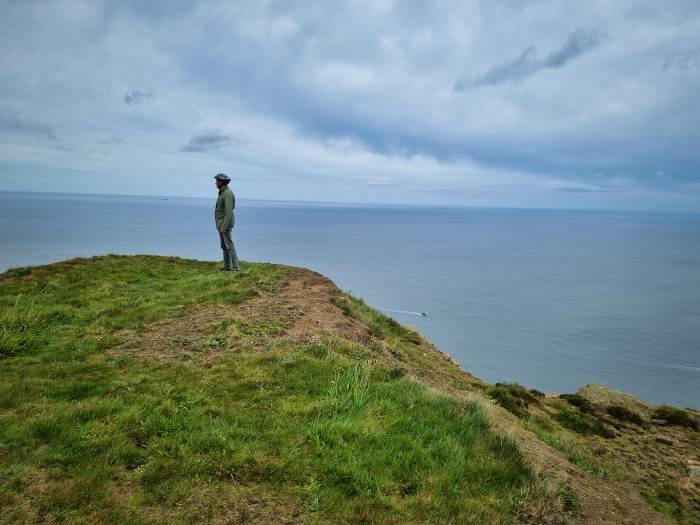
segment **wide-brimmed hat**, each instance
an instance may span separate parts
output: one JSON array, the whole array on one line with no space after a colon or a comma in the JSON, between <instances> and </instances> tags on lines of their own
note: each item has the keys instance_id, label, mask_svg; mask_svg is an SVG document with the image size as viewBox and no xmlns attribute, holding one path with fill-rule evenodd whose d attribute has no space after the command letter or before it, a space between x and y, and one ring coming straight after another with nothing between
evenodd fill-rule
<instances>
[{"instance_id":1,"label":"wide-brimmed hat","mask_svg":"<svg viewBox=\"0 0 700 525\"><path fill-rule=\"evenodd\" d=\"M231 179L226 175L222 173L218 173L214 178L214 179L227 183L229 183Z\"/></svg>"}]
</instances>

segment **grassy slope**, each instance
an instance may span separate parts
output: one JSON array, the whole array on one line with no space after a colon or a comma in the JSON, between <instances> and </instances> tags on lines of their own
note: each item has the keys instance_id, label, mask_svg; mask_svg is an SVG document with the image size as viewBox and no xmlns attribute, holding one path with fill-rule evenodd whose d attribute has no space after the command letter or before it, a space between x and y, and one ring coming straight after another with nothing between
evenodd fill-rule
<instances>
[{"instance_id":1,"label":"grassy slope","mask_svg":"<svg viewBox=\"0 0 700 525\"><path fill-rule=\"evenodd\" d=\"M517 417L514 424L533 433L542 443L561 453L575 467L592 478L587 485L566 478L570 476L548 464L551 458L528 454L536 470L545 474L545 487L536 486L534 498L525 505L521 516L536 523L553 523L563 520L578 523L650 523L665 522L664 516L682 525L700 525L700 485L690 477L689 462L700 463L700 415L696 410L670 407L647 407L638 414L637 409L627 409L616 401L587 403L578 395L548 396L515 383L487 384L454 367L442 366L434 351L425 353L411 345L412 339L421 340L420 336L354 298L345 295L338 303L348 315L360 319L372 328L373 333L387 343L391 354L396 355L401 364L410 363L409 372L441 390L459 396L466 391L481 392ZM600 508L601 499L616 499L629 496L632 491L642 497L628 499L622 507ZM597 487L597 498L587 494L585 485ZM557 502L543 493L548 486L558 498ZM630 395L622 394L641 406L646 405ZM515 429L507 423L507 431L510 435ZM550 473L560 480L546 479ZM526 449L531 447L527 442L520 442ZM645 510L643 500L652 507Z\"/></svg>"},{"instance_id":2,"label":"grassy slope","mask_svg":"<svg viewBox=\"0 0 700 525\"><path fill-rule=\"evenodd\" d=\"M377 349L329 334L307 341L280 338L260 341L268 326L250 328L241 342L230 344L226 321L212 332L208 347L200 350L212 359L156 360L108 350L118 345L124 329L140 331L151 322L179 316L202 305L235 305L263 291L274 291L285 278L284 267L246 263L236 276L216 272L214 264L172 258L112 256L72 261L3 276L0 284L0 523L39 521L132 523L259 522L440 522L507 523L533 476L513 442L490 431L480 405L436 394L372 358ZM383 318L370 319L376 336L401 357L401 347L411 344L411 333ZM369 311L348 298L344 307L361 317Z\"/></svg>"},{"instance_id":3,"label":"grassy slope","mask_svg":"<svg viewBox=\"0 0 700 525\"><path fill-rule=\"evenodd\" d=\"M539 439L565 454L571 463L606 484L626 484L631 490L635 489L652 508L680 524L700 525L700 492L698 483L690 478L689 463L700 458L700 418L695 410L669 407L650 407L636 399L636 406L626 407L614 395L611 401L593 402L578 394L545 397L540 393L512 383L492 385L487 392L499 404L517 416L520 425L536 434Z\"/></svg>"}]
</instances>

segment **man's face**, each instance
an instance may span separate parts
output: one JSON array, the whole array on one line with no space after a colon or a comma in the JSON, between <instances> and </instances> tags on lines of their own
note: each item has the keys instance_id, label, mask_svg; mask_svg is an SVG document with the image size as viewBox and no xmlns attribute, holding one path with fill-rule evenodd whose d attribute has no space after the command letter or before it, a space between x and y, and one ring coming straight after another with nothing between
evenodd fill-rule
<instances>
[{"instance_id":1,"label":"man's face","mask_svg":"<svg viewBox=\"0 0 700 525\"><path fill-rule=\"evenodd\" d=\"M223 182L217 179L215 179L215 182L217 189L221 189L224 185Z\"/></svg>"}]
</instances>

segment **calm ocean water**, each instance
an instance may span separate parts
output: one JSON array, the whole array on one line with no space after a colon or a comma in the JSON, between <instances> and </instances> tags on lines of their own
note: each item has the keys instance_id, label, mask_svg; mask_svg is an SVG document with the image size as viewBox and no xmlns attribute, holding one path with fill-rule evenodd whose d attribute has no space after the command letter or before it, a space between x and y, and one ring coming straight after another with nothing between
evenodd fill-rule
<instances>
[{"instance_id":1,"label":"calm ocean water","mask_svg":"<svg viewBox=\"0 0 700 525\"><path fill-rule=\"evenodd\" d=\"M245 260L277 262L313 268L403 323L413 325L440 348L455 357L465 369L488 381L516 381L544 391L570 392L591 381L633 393L650 402L700 407L700 215L689 215L568 211L348 206L243 201L238 204L234 236L239 254ZM205 199L0 193L0 271L16 266L42 264L73 257L108 253L176 255L195 259L218 260L220 253L211 215L214 198Z\"/></svg>"}]
</instances>

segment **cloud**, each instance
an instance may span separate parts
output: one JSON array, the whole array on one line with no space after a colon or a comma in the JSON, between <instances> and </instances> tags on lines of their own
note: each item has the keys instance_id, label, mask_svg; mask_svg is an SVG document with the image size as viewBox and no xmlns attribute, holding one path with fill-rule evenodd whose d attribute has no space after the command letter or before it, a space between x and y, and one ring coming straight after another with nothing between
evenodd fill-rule
<instances>
[{"instance_id":1,"label":"cloud","mask_svg":"<svg viewBox=\"0 0 700 525\"><path fill-rule=\"evenodd\" d=\"M311 200L376 199L469 203L465 191L492 190L485 205L533 205L666 206L659 192L681 190L684 183L700 181L700 77L696 66L700 28L700 1L682 0L662 5L652 0L594 3L529 2L527 8L511 0L444 0L440 2L320 2L313 8L293 2L164 2L142 7L134 0L67 3L1 2L0 29L0 115L5 104L20 111L17 118L8 112L0 126L0 162L36 163L103 173L104 191L152 193L154 179L135 176L147 164L151 173L177 180L178 192L197 194L202 190L186 175L205 166L216 174L221 163L250 178L247 194L267 198L298 196ZM632 189L631 193L557 192L553 188ZM84 191L67 176L54 179L59 189ZM626 186L611 179L620 173L634 180ZM58 143L77 148L73 155L56 150ZM120 143L96 145L112 136L125 139ZM464 93L453 91L455 80L462 79ZM235 137L251 139L245 149ZM446 191L425 195L430 188Z\"/></svg>"},{"instance_id":2,"label":"cloud","mask_svg":"<svg viewBox=\"0 0 700 525\"><path fill-rule=\"evenodd\" d=\"M453 88L457 91L463 91L468 88L503 84L509 82L516 82L534 74L541 69L548 68L554 69L562 67L575 58L597 47L608 37L607 33L594 29L588 31L578 28L569 34L561 48L551 53L544 59L538 59L536 48L532 45L526 48L517 59L511 62L493 67L482 76L472 80L464 79L458 81Z\"/></svg>"},{"instance_id":3,"label":"cloud","mask_svg":"<svg viewBox=\"0 0 700 525\"><path fill-rule=\"evenodd\" d=\"M137 89L125 93L123 97L123 101L128 105L138 104L143 103L147 99L153 98L155 96L151 93L148 93Z\"/></svg>"},{"instance_id":4,"label":"cloud","mask_svg":"<svg viewBox=\"0 0 700 525\"><path fill-rule=\"evenodd\" d=\"M235 144L239 145L243 143L241 139L236 139L227 134L222 133L220 129L216 128L212 130L192 137L187 144L185 144L180 147L180 151L187 152L201 152L222 147L228 144Z\"/></svg>"},{"instance_id":5,"label":"cloud","mask_svg":"<svg viewBox=\"0 0 700 525\"><path fill-rule=\"evenodd\" d=\"M381 179L369 180L365 182L364 183L365 186L390 186L396 184L395 182L387 178L379 178Z\"/></svg>"},{"instance_id":6,"label":"cloud","mask_svg":"<svg viewBox=\"0 0 700 525\"><path fill-rule=\"evenodd\" d=\"M662 69L667 70L676 69L674 70L688 71L688 70L700 68L700 52L697 50L686 50L674 53L668 56L662 65Z\"/></svg>"},{"instance_id":7,"label":"cloud","mask_svg":"<svg viewBox=\"0 0 700 525\"><path fill-rule=\"evenodd\" d=\"M565 43L559 50L550 54L542 63L542 67L549 68L558 68L563 66L571 60L599 46L603 41L609 37L608 34L597 29L586 31L579 27L569 34Z\"/></svg>"},{"instance_id":8,"label":"cloud","mask_svg":"<svg viewBox=\"0 0 700 525\"><path fill-rule=\"evenodd\" d=\"M0 111L0 129L23 135L35 136L53 141L57 139L51 126L43 122L23 115L15 109L8 108L4 111Z\"/></svg>"}]
</instances>

